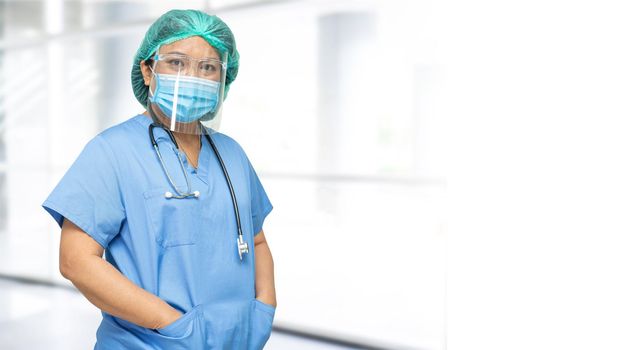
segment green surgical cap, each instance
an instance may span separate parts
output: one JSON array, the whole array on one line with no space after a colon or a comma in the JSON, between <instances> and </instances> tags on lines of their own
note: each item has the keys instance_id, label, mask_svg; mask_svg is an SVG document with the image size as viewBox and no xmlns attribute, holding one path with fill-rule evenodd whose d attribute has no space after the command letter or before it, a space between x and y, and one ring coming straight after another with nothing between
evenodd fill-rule
<instances>
[{"instance_id":1,"label":"green surgical cap","mask_svg":"<svg viewBox=\"0 0 622 350\"><path fill-rule=\"evenodd\" d=\"M149 58L157 51L160 46L193 36L199 36L204 39L221 54L228 53L228 61L223 99L226 98L230 84L236 79L239 63L239 54L236 48L234 36L230 29L221 19L214 15L210 15L197 10L171 10L161 16L148 29L134 58L131 74L132 85L135 96L142 105L146 107L148 98L148 88L145 84L140 67L140 62Z\"/></svg>"}]
</instances>

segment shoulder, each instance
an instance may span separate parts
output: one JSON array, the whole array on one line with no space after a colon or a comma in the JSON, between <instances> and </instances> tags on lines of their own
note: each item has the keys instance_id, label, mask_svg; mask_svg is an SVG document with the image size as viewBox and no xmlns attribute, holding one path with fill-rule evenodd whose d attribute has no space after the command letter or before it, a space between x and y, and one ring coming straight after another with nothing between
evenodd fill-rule
<instances>
[{"instance_id":1,"label":"shoulder","mask_svg":"<svg viewBox=\"0 0 622 350\"><path fill-rule=\"evenodd\" d=\"M122 145L139 137L139 133L141 129L148 130L148 121L143 122L138 118L146 118L139 114L105 129L96 135L94 139L100 138L101 140L110 145Z\"/></svg>"},{"instance_id":2,"label":"shoulder","mask_svg":"<svg viewBox=\"0 0 622 350\"><path fill-rule=\"evenodd\" d=\"M82 157L89 157L101 164L101 162L109 162L116 163L117 155L126 150L129 144L140 138L138 135L141 125L135 120L136 116L109 127L100 132L90 139L85 146L82 152Z\"/></svg>"},{"instance_id":3,"label":"shoulder","mask_svg":"<svg viewBox=\"0 0 622 350\"><path fill-rule=\"evenodd\" d=\"M224 133L220 132L214 132L209 134L216 144L219 149L222 148L239 156L245 158L246 154L241 144L232 137Z\"/></svg>"}]
</instances>

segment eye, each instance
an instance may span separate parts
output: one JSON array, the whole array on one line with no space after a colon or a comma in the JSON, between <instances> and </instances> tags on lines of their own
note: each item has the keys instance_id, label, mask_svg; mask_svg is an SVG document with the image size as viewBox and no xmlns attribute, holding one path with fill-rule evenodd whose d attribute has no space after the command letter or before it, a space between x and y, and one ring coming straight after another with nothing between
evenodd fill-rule
<instances>
[{"instance_id":1,"label":"eye","mask_svg":"<svg viewBox=\"0 0 622 350\"><path fill-rule=\"evenodd\" d=\"M213 64L208 62L203 62L205 63L201 64L201 70L205 72L213 72L217 71L217 66Z\"/></svg>"},{"instance_id":2,"label":"eye","mask_svg":"<svg viewBox=\"0 0 622 350\"><path fill-rule=\"evenodd\" d=\"M186 60L182 57L174 56L170 56L172 57L165 57L164 61L169 70L170 69L175 70L184 69L186 65Z\"/></svg>"}]
</instances>

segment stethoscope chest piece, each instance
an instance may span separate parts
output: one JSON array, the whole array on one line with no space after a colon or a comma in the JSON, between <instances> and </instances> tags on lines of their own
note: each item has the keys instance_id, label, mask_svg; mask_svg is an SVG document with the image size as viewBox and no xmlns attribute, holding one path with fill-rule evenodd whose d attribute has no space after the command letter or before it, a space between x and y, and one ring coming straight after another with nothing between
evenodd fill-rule
<instances>
[{"instance_id":1,"label":"stethoscope chest piece","mask_svg":"<svg viewBox=\"0 0 622 350\"><path fill-rule=\"evenodd\" d=\"M246 241L245 243L243 240L243 236L241 235L239 235L237 240L238 244L238 251L240 259L241 261L243 258L243 254L245 253L249 253L248 245Z\"/></svg>"}]
</instances>

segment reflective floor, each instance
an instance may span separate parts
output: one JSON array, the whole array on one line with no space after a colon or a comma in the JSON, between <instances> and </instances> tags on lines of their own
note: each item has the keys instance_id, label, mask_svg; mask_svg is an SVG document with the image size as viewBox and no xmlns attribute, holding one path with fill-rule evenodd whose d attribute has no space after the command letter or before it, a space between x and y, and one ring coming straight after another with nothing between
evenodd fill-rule
<instances>
[{"instance_id":1,"label":"reflective floor","mask_svg":"<svg viewBox=\"0 0 622 350\"><path fill-rule=\"evenodd\" d=\"M7 350L21 349L25 350L40 349L54 350L59 349L92 349L95 342L95 333L101 317L98 309L76 291L64 288L36 285L0 278L0 349ZM274 330L265 348L271 350L286 349L309 350L345 350L357 348L339 346L284 334Z\"/></svg>"}]
</instances>

